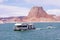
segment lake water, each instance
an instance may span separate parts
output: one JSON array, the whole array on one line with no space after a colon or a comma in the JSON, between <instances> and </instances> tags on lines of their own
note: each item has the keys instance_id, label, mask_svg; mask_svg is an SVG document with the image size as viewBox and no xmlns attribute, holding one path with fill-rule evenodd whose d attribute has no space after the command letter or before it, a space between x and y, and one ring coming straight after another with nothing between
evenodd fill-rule
<instances>
[{"instance_id":1,"label":"lake water","mask_svg":"<svg viewBox=\"0 0 60 40\"><path fill-rule=\"evenodd\" d=\"M60 40L60 23L34 23L34 25L37 29L36 30L27 30L27 31L15 31L13 30L14 29L14 24L11 23L6 23L6 24L0 24L0 40ZM52 28L51 29L48 29L48 25L52 25ZM41 28L39 29L39 28ZM40 29L42 29L40 30Z\"/></svg>"}]
</instances>

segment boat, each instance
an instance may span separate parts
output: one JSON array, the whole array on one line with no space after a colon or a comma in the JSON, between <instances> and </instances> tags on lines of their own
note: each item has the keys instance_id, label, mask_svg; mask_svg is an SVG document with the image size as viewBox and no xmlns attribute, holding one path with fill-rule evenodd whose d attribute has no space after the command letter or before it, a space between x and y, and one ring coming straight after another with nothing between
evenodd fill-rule
<instances>
[{"instance_id":1,"label":"boat","mask_svg":"<svg viewBox=\"0 0 60 40\"><path fill-rule=\"evenodd\" d=\"M50 24L47 28L48 29L50 29L57 28L55 27L51 25Z\"/></svg>"},{"instance_id":2,"label":"boat","mask_svg":"<svg viewBox=\"0 0 60 40\"><path fill-rule=\"evenodd\" d=\"M15 26L14 31L19 31L30 30L31 30L36 28L32 25L34 24L24 23L18 23L20 24L16 23Z\"/></svg>"}]
</instances>

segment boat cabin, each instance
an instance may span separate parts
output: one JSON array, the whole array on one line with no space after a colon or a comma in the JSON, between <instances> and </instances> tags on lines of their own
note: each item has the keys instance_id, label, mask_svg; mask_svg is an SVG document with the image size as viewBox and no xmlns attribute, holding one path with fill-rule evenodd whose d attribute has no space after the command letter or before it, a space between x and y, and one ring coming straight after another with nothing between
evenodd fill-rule
<instances>
[{"instance_id":1,"label":"boat cabin","mask_svg":"<svg viewBox=\"0 0 60 40\"><path fill-rule=\"evenodd\" d=\"M33 27L33 24L15 24L15 29L13 30L28 30L35 29L35 27Z\"/></svg>"}]
</instances>

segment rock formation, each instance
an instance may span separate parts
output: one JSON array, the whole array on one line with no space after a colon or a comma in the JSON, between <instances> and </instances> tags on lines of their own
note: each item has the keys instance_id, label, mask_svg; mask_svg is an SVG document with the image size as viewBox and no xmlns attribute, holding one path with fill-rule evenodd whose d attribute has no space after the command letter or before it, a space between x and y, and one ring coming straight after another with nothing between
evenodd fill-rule
<instances>
[{"instance_id":1,"label":"rock formation","mask_svg":"<svg viewBox=\"0 0 60 40\"><path fill-rule=\"evenodd\" d=\"M28 16L31 17L35 17L39 18L42 17L46 17L47 13L44 11L42 7L33 7L30 11Z\"/></svg>"},{"instance_id":2,"label":"rock formation","mask_svg":"<svg viewBox=\"0 0 60 40\"><path fill-rule=\"evenodd\" d=\"M21 22L21 19L18 17L8 17L7 20L6 18L4 22L6 23L10 23Z\"/></svg>"},{"instance_id":3,"label":"rock formation","mask_svg":"<svg viewBox=\"0 0 60 40\"><path fill-rule=\"evenodd\" d=\"M27 17L25 17L24 22L25 20L28 21L35 22L38 21L36 22L43 21L55 21L55 18L54 20L53 16L50 15L45 12L42 7L39 7L35 6L34 8L33 6L29 13Z\"/></svg>"},{"instance_id":4,"label":"rock formation","mask_svg":"<svg viewBox=\"0 0 60 40\"><path fill-rule=\"evenodd\" d=\"M60 21L60 16L55 16L56 21Z\"/></svg>"}]
</instances>

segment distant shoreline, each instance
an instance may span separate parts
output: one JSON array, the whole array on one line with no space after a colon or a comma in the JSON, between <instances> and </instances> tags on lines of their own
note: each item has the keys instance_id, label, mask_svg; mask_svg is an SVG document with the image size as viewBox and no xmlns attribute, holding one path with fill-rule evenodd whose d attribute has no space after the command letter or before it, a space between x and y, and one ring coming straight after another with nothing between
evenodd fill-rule
<instances>
[{"instance_id":1,"label":"distant shoreline","mask_svg":"<svg viewBox=\"0 0 60 40\"><path fill-rule=\"evenodd\" d=\"M10 22L0 23L0 24L11 23L60 23L60 21L55 21L53 22Z\"/></svg>"},{"instance_id":2,"label":"distant shoreline","mask_svg":"<svg viewBox=\"0 0 60 40\"><path fill-rule=\"evenodd\" d=\"M60 21L56 22L58 21L54 22L14 22L17 23L60 23Z\"/></svg>"}]
</instances>

